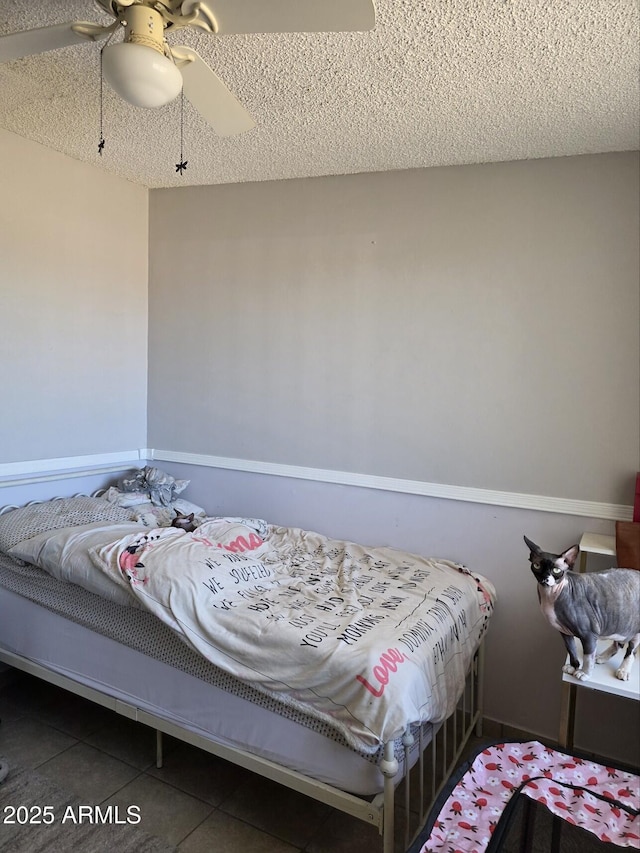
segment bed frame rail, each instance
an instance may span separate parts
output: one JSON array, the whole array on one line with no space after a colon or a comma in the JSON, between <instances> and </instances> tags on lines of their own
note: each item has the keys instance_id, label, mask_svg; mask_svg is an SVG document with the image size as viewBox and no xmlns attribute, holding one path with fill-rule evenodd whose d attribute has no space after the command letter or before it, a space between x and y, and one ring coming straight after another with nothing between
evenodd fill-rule
<instances>
[{"instance_id":1,"label":"bed frame rail","mask_svg":"<svg viewBox=\"0 0 640 853\"><path fill-rule=\"evenodd\" d=\"M482 643L474 656L464 689L454 713L436 728L429 744L424 747L422 730L419 731L419 759L412 771L405 775L404 784L404 845L406 849L418 835L434 802L447 783L453 771L458 765L473 735L482 737L484 662L484 644ZM412 808L412 786L416 783L418 787L418 802L417 815ZM390 853L392 847L385 848L384 853ZM408 752L409 746L405 744L405 756Z\"/></svg>"}]
</instances>

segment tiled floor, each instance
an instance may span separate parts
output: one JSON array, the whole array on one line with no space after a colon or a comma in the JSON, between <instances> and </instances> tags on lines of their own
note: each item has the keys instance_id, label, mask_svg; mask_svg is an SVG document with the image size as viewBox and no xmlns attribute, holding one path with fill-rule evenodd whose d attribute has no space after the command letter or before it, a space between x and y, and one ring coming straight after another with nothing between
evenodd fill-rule
<instances>
[{"instance_id":1,"label":"tiled floor","mask_svg":"<svg viewBox=\"0 0 640 853\"><path fill-rule=\"evenodd\" d=\"M140 806L141 829L174 845L183 853L301 853L371 853L382 849L377 831L364 823L181 742L165 737L163 769L155 768L155 733L150 729L39 680L19 674L0 690L0 755L15 768L31 768L81 797L84 803Z\"/></svg>"}]
</instances>

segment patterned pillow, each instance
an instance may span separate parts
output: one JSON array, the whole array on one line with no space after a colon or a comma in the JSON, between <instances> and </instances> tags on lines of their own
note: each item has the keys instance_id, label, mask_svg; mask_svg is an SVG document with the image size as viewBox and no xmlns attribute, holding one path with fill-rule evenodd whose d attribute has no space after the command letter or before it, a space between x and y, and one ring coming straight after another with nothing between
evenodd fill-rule
<instances>
[{"instance_id":1,"label":"patterned pillow","mask_svg":"<svg viewBox=\"0 0 640 853\"><path fill-rule=\"evenodd\" d=\"M101 521L119 523L133 521L131 510L119 507L99 498L80 496L68 498L58 498L40 503L33 504L3 513L0 517L0 551L7 553L12 547L45 531L77 526Z\"/></svg>"}]
</instances>

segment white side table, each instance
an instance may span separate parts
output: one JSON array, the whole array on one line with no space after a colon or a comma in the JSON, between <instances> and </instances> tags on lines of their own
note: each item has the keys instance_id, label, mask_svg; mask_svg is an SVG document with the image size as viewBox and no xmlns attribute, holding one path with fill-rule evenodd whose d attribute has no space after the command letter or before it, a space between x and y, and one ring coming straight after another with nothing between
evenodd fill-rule
<instances>
[{"instance_id":1,"label":"white side table","mask_svg":"<svg viewBox=\"0 0 640 853\"><path fill-rule=\"evenodd\" d=\"M616 553L615 546L615 536L606 535L591 533L584 533L581 538L579 545L580 549L580 562L579 571L583 573L586 569L588 554L611 556L615 557Z\"/></svg>"},{"instance_id":2,"label":"white side table","mask_svg":"<svg viewBox=\"0 0 640 853\"><path fill-rule=\"evenodd\" d=\"M559 742L560 747L571 750L573 745L577 687L610 694L640 702L640 659L636 653L634 664L628 681L621 681L615 677L615 671L621 663L620 653L611 660L595 666L593 674L589 680L581 681L563 672ZM580 572L586 571L588 554L595 554L615 557L615 537L585 532L580 541ZM598 651L608 646L611 641L603 640L598 645Z\"/></svg>"}]
</instances>

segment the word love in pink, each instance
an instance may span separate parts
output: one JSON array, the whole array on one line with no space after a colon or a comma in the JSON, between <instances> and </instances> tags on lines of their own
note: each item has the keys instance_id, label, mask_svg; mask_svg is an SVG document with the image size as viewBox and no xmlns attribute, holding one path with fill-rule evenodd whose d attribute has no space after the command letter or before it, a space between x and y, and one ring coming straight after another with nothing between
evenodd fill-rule
<instances>
[{"instance_id":1,"label":"the word love in pink","mask_svg":"<svg viewBox=\"0 0 640 853\"><path fill-rule=\"evenodd\" d=\"M373 675L377 681L377 686L372 685L367 679L357 674L356 678L367 690L377 697L381 697L388 682L390 673L395 673L399 665L407 659L405 655L396 648L386 650L387 651L381 655L379 664L373 667Z\"/></svg>"}]
</instances>

